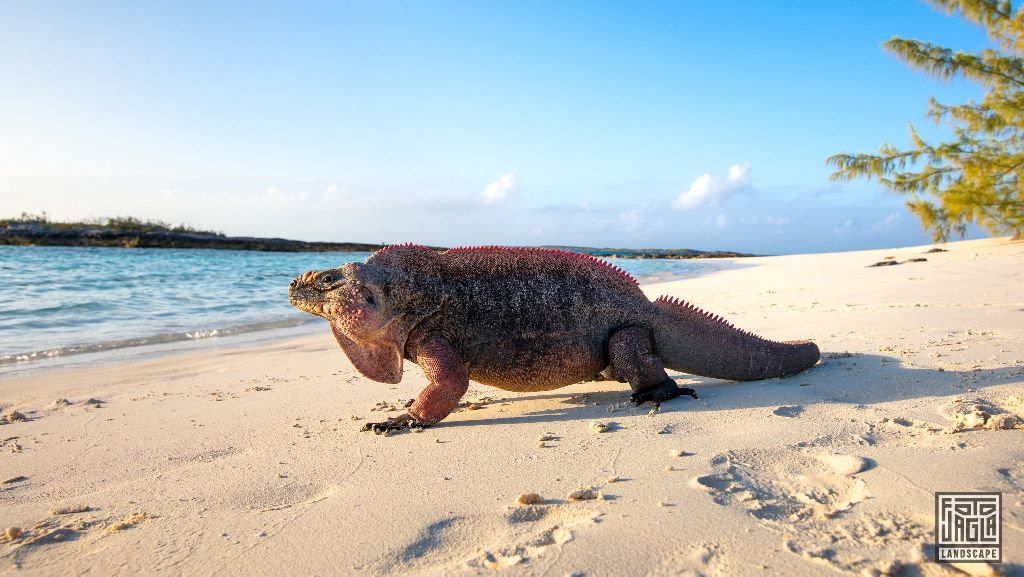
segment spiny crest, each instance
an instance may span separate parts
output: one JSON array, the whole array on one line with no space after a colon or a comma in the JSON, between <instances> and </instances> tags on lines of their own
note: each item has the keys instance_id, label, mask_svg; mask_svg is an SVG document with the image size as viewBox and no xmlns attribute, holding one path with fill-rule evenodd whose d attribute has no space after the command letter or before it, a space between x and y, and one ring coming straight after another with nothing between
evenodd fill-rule
<instances>
[{"instance_id":1,"label":"spiny crest","mask_svg":"<svg viewBox=\"0 0 1024 577\"><path fill-rule=\"evenodd\" d=\"M367 260L366 264L374 264L392 266L407 270L434 270L439 264L440 260L437 252L425 246L411 243L385 246L372 254Z\"/></svg>"},{"instance_id":2,"label":"spiny crest","mask_svg":"<svg viewBox=\"0 0 1024 577\"><path fill-rule=\"evenodd\" d=\"M679 313L691 318L695 317L715 323L748 336L763 340L768 340L753 333L736 327L719 315L715 315L705 311L681 299L663 295L654 300L656 305L664 305L661 307L672 312Z\"/></svg>"},{"instance_id":3,"label":"spiny crest","mask_svg":"<svg viewBox=\"0 0 1024 577\"><path fill-rule=\"evenodd\" d=\"M515 247L492 245L460 247L450 249L443 254L447 256L474 256L478 255L519 256L528 260L536 259L538 264L548 263L557 265L570 266L575 263L588 267L596 264L600 269L611 273L634 288L639 286L637 280L627 272L605 260L592 255L558 249L535 247Z\"/></svg>"}]
</instances>

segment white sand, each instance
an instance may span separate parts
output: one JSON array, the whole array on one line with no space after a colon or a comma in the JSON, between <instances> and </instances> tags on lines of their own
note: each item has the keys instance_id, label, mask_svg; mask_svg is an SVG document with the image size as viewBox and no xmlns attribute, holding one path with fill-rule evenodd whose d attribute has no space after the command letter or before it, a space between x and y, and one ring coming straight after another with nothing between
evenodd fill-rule
<instances>
[{"instance_id":1,"label":"white sand","mask_svg":"<svg viewBox=\"0 0 1024 577\"><path fill-rule=\"evenodd\" d=\"M0 425L0 482L0 503L0 565L0 571L37 575L156 573L242 575L412 574L611 575L746 574L807 575L891 571L901 562L906 574L959 575L954 568L930 563L935 491L1002 490L1004 555L1011 573L1024 570L1024 430L984 428L1012 426L1024 409L1024 243L990 240L950 243L949 252L923 255L924 248L738 260L745 267L690 280L644 287L650 296L676 295L772 339L813 338L825 352L823 364L789 379L742 383L683 377L702 397L668 402L656 414L626 405L627 386L604 381L538 394L514 394L473 384L467 397L483 407L459 412L426 431L384 437L358 431L365 420L380 420L415 395L426 382L413 364L397 387L373 383L358 375L327 334L244 349L226 349L92 369L58 370L0 381L0 411L21 411L29 420ZM927 255L928 261L874 269L865 266L891 255L900 260ZM590 487L600 499L568 501L567 494ZM522 493L539 493L542 504L516 506ZM595 435L593 421L612 425Z\"/></svg>"}]
</instances>

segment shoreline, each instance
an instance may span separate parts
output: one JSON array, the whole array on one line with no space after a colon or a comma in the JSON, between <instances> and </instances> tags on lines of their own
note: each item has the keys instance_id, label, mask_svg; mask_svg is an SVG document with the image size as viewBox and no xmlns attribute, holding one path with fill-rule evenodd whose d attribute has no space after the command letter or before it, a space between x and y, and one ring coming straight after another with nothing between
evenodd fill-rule
<instances>
[{"instance_id":1,"label":"shoreline","mask_svg":"<svg viewBox=\"0 0 1024 577\"><path fill-rule=\"evenodd\" d=\"M312 319L302 320L293 325L268 329L244 331L227 334L188 339L184 338L165 341L106 348L58 355L42 356L29 360L0 364L0 383L7 379L48 373L54 371L110 367L140 361L156 360L220 350L246 350L308 337L321 333L329 334L329 329L325 323L322 327Z\"/></svg>"},{"instance_id":2,"label":"shoreline","mask_svg":"<svg viewBox=\"0 0 1024 577\"><path fill-rule=\"evenodd\" d=\"M0 508L0 571L31 575L95 573L315 574L507 575L730 574L771 573L789 575L906 573L954 576L959 570L931 562L935 491L1001 491L1003 495L1003 565L964 567L983 574L1024 571L1024 391L1024 243L992 239L951 243L924 262L910 261L932 245L884 250L742 259L755 265L641 287L651 297L677 296L769 339L813 338L824 352L822 364L790 378L740 383L676 374L677 383L697 389L701 400L674 399L655 411L628 405L629 386L612 382L585 383L543 393L511 393L472 383L460 410L432 428L385 437L358 432L362 424L396 414L427 383L418 367L408 364L399 385L372 383L356 372L326 331L284 339L0 378L0 413L24 416L0 427ZM590 487L599 498L573 501L570 492ZM522 493L538 493L540 504L516 505ZM889 255L904 264L868 269Z\"/></svg>"},{"instance_id":3,"label":"shoreline","mask_svg":"<svg viewBox=\"0 0 1024 577\"><path fill-rule=\"evenodd\" d=\"M234 339L241 336L247 337L240 342L281 340L294 336L296 328L324 322L309 315L296 312L290 316L274 321L252 323L245 325L209 326L180 332L167 331L110 341L79 342L57 348L32 351L19 351L0 355L0 379L11 374L22 374L43 370L47 367L64 365L87 366L105 363L108 356L113 359L130 360L132 355L128 350L135 350L138 355L147 357L158 356L164 351L190 350L221 346L228 347L238 346ZM678 281L703 275L752 265L745 259L702 259L699 269L670 271L635 277L643 285Z\"/></svg>"}]
</instances>

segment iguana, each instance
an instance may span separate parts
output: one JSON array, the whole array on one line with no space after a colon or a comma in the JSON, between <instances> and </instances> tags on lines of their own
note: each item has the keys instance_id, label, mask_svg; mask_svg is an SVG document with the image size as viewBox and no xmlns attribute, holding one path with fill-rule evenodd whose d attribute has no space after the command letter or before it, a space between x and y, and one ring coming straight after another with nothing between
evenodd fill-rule
<instances>
[{"instance_id":1,"label":"iguana","mask_svg":"<svg viewBox=\"0 0 1024 577\"><path fill-rule=\"evenodd\" d=\"M819 358L819 348L810 341L778 342L760 338L686 302L665 296L650 302L633 277L605 261L592 256L552 249L485 246L451 249L441 253L419 245L395 245L378 250L363 263L348 263L334 269L306 272L290 282L289 299L293 306L327 320L338 343L361 374L380 383L398 383L402 377L404 358L421 366L429 382L403 415L363 428L377 432L435 424L450 414L466 391L469 379L509 391L545 391L588 380L614 380L630 383L633 403L660 402L685 394L697 398L694 390L677 386L664 367L691 374L740 381L789 376L815 365Z\"/></svg>"}]
</instances>

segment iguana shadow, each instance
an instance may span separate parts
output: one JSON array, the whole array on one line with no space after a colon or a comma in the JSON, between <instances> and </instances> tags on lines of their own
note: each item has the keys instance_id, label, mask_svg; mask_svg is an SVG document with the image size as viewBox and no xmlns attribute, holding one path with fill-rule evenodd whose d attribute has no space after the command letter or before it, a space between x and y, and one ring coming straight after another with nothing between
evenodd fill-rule
<instances>
[{"instance_id":1,"label":"iguana shadow","mask_svg":"<svg viewBox=\"0 0 1024 577\"><path fill-rule=\"evenodd\" d=\"M976 370L941 370L903 365L900 359L882 354L842 354L824 355L824 361L804 372L790 377L758 381L734 382L688 375L673 376L679 385L693 387L700 396L699 400L682 397L663 403L658 410L662 413L687 413L755 408L775 409L781 406L801 406L814 403L830 403L866 405L919 398L936 397L981 392L990 387L1024 381L1024 368L1018 365ZM462 420L450 418L434 427L470 427L520 423L543 423L600 419L615 420L616 415L623 416L648 413L653 406L649 404L638 407L629 404L629 385L615 382L598 383L602 390L565 388L549 393L495 395L496 402L508 401L514 403L550 399L552 407L514 415Z\"/></svg>"}]
</instances>

